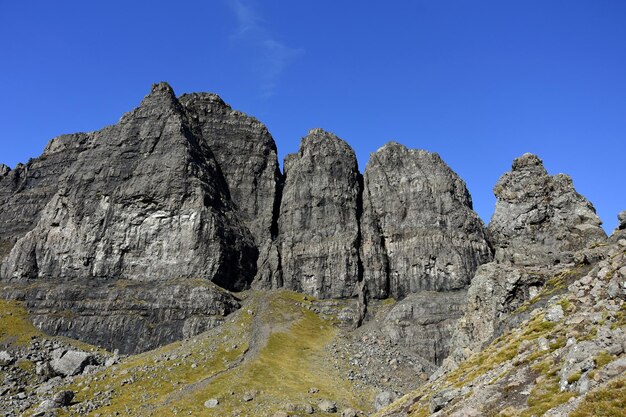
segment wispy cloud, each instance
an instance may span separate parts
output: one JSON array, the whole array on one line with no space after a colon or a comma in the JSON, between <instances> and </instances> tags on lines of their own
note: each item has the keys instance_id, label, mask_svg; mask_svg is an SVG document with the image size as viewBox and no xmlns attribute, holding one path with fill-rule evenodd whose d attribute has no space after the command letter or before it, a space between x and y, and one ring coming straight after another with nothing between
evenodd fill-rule
<instances>
[{"instance_id":1,"label":"wispy cloud","mask_svg":"<svg viewBox=\"0 0 626 417\"><path fill-rule=\"evenodd\" d=\"M254 49L256 62L254 64L258 72L261 94L266 97L273 95L281 76L289 64L297 57L303 53L302 49L289 47L270 33L266 23L252 5L241 0L226 0L237 19L237 27L236 32L233 36L234 41L243 43Z\"/></svg>"}]
</instances>

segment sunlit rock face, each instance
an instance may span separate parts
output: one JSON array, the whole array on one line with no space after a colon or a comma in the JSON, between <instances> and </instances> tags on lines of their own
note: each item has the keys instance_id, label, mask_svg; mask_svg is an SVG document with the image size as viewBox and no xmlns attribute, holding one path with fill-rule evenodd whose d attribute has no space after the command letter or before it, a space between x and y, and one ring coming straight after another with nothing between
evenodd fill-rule
<instances>
[{"instance_id":1,"label":"sunlit rock face","mask_svg":"<svg viewBox=\"0 0 626 417\"><path fill-rule=\"evenodd\" d=\"M332 134L315 128L302 140L298 154L288 155L285 160L285 180L278 222L278 244L281 260L283 285L287 288L307 293L322 298L342 298L354 295L360 274L359 255L360 176L354 151L347 143Z\"/></svg>"},{"instance_id":2,"label":"sunlit rock face","mask_svg":"<svg viewBox=\"0 0 626 417\"><path fill-rule=\"evenodd\" d=\"M467 288L475 271L480 264L490 261L492 256L483 223L472 209L471 199L464 182L442 160L437 154L419 150L411 150L399 144L391 142L372 154L365 170L364 178L362 236L362 253L364 277L371 296L378 298L394 297L399 298L418 291L446 291Z\"/></svg>"}]
</instances>

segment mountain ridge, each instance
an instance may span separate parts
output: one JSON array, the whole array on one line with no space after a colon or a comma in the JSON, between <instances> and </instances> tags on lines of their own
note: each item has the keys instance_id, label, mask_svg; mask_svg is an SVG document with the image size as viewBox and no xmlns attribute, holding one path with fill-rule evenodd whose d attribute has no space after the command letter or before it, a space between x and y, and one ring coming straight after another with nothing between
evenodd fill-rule
<instances>
[{"instance_id":1,"label":"mountain ridge","mask_svg":"<svg viewBox=\"0 0 626 417\"><path fill-rule=\"evenodd\" d=\"M220 327L245 306L245 298L290 289L304 294L316 314L333 316L332 325L343 329L335 347L370 329L356 345L370 346L371 339L393 348L397 358L388 358L399 373L420 375L411 383L393 379L376 403L382 406L430 376L434 380L457 370L496 338L529 318L515 312L551 285L554 278L577 265L597 265L609 256L606 247L620 247L622 228L608 239L591 203L575 191L571 178L562 174L549 176L537 155L522 154L495 185L496 210L487 226L473 210L471 197L464 181L436 153L409 149L393 141L373 152L362 174L351 146L323 128L310 129L297 152L286 156L282 173L279 168L276 145L267 128L258 120L233 109L214 93L194 93L177 96L167 83L157 83L137 108L123 115L119 123L94 132L65 135L52 139L41 156L11 170L0 166L0 284L3 299L22 301L36 327L50 334L70 337L125 354L141 353L204 334L218 334ZM386 377L362 363L379 363L380 351L371 346L355 355L366 390L381 389L374 379ZM618 276L617 291L601 297L624 304ZM626 218L620 213L620 228Z\"/></svg>"}]
</instances>

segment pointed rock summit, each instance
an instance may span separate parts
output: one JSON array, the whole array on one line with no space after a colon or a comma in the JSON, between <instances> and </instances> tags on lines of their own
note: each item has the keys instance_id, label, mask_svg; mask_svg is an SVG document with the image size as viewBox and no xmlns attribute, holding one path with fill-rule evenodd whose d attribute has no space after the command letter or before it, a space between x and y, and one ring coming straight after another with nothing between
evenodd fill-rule
<instances>
[{"instance_id":1,"label":"pointed rock summit","mask_svg":"<svg viewBox=\"0 0 626 417\"><path fill-rule=\"evenodd\" d=\"M495 261L479 267L468 291L466 311L452 339L450 363L462 361L502 330L504 317L519 307L561 269L573 264L577 252L608 240L591 203L575 191L571 178L563 173L551 177L546 171L540 158L528 152L513 161L512 170L504 174L493 188L497 199L495 212L488 227L495 251Z\"/></svg>"},{"instance_id":2,"label":"pointed rock summit","mask_svg":"<svg viewBox=\"0 0 626 417\"><path fill-rule=\"evenodd\" d=\"M184 94L180 98L180 102L213 154L225 179L230 197L237 207L239 216L251 232L257 246L266 247L272 239L272 226L280 174L278 165L276 144L266 127L256 119L234 110L217 95L209 93Z\"/></svg>"},{"instance_id":3,"label":"pointed rock summit","mask_svg":"<svg viewBox=\"0 0 626 417\"><path fill-rule=\"evenodd\" d=\"M155 84L138 108L125 115L118 124L90 134L61 137L50 143L44 156L15 171L14 178L4 177L0 185L12 188L11 194L4 193L3 216L18 217L15 228L1 231L4 247L0 278L12 284L11 292L15 297L28 299L32 309L38 311L40 327L52 333L70 335L79 334L81 339L93 342L111 342L106 346L128 352L142 350L177 339L216 324L220 313L227 314L236 304L232 297L207 285L211 282L230 290L246 289L253 280L258 252L250 232L240 220L223 175L207 143L196 131L168 84ZM114 292L109 287L124 287L124 303L105 302ZM71 323L54 313L55 304L81 318ZM140 313L145 307L130 301L148 296L153 307L147 317ZM198 291L207 291L204 304L184 310L194 296L200 300ZM6 214L5 207L20 207L24 202L29 212ZM45 288L47 295L44 302L35 293ZM147 295L156 282L161 290L153 295ZM198 311L203 311L202 319L195 318Z\"/></svg>"},{"instance_id":4,"label":"pointed rock summit","mask_svg":"<svg viewBox=\"0 0 626 417\"><path fill-rule=\"evenodd\" d=\"M341 298L354 296L359 275L359 251L360 175L355 154L348 144L333 134L319 129L312 129L302 141L298 153L286 156L284 165L285 179L278 224L278 245L281 258L283 284L285 288L304 292L322 298Z\"/></svg>"},{"instance_id":5,"label":"pointed rock summit","mask_svg":"<svg viewBox=\"0 0 626 417\"><path fill-rule=\"evenodd\" d=\"M528 265L571 261L572 254L593 242L606 240L606 235L591 203L575 191L571 178L563 174L552 176L548 175L541 160L535 155L527 153L514 160L511 171L504 174L493 189L497 199L495 212L488 227L496 250L496 260Z\"/></svg>"}]
</instances>

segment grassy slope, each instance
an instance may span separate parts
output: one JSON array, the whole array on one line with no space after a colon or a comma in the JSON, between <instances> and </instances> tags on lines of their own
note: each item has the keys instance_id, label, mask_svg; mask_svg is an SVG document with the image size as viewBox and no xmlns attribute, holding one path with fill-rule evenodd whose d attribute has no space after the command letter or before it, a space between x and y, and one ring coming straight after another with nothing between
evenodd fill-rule
<instances>
[{"instance_id":1,"label":"grassy slope","mask_svg":"<svg viewBox=\"0 0 626 417\"><path fill-rule=\"evenodd\" d=\"M130 357L115 366L95 374L77 378L69 388L76 391L76 401L84 402L94 398L108 404L87 415L160 416L165 415L223 416L238 415L270 416L275 412L293 406L311 405L317 409L318 402L326 398L336 401L340 409L346 406L371 412L373 392L358 391L333 368L333 358L324 348L339 335L332 317L321 316L308 309L312 301L303 295L287 291L266 293L252 293L241 310L231 316L224 325L189 340L174 343L146 353ZM204 401L213 398L218 399L220 404L214 409L204 408ZM242 397L248 391L255 392L254 400L246 402ZM59 415L78 415L69 409ZM319 388L319 393L308 393L311 387Z\"/></svg>"},{"instance_id":2,"label":"grassy slope","mask_svg":"<svg viewBox=\"0 0 626 417\"><path fill-rule=\"evenodd\" d=\"M27 311L19 302L15 301L0 300L0 346L6 346L11 345L24 346L28 344L32 338L44 336L43 334L34 327L29 320Z\"/></svg>"}]
</instances>

